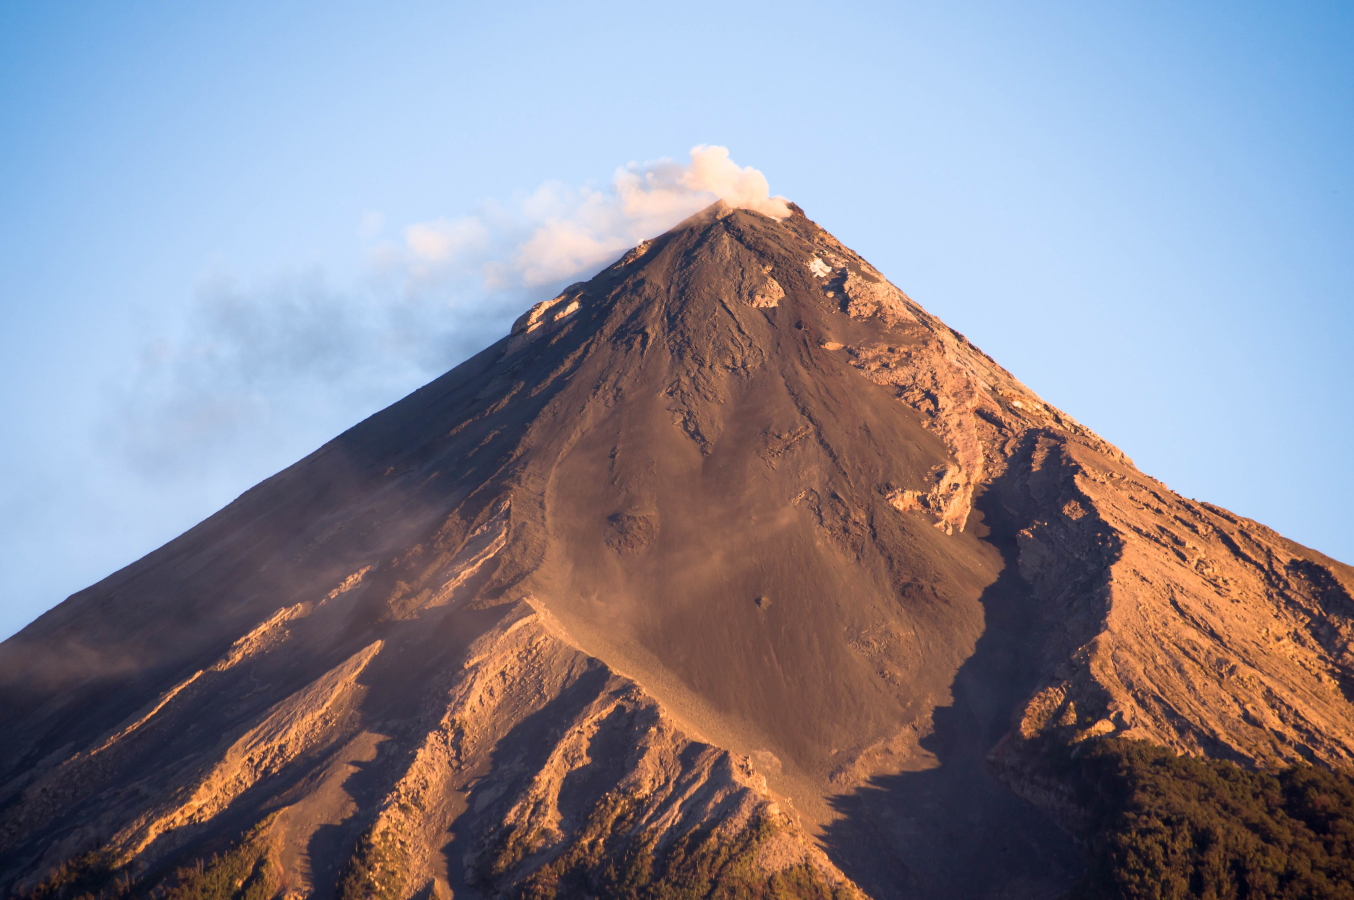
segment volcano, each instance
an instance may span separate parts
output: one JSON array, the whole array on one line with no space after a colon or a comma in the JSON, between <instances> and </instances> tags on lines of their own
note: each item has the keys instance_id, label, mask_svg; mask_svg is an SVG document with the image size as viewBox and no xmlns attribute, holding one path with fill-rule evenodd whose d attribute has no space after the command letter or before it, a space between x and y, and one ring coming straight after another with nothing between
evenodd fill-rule
<instances>
[{"instance_id":1,"label":"volcano","mask_svg":"<svg viewBox=\"0 0 1354 900\"><path fill-rule=\"evenodd\" d=\"M718 203L522 316L502 340L258 486L179 538L57 606L0 646L0 886L15 896L422 898L557 897L1058 898L1086 873L1085 810L1053 757L1111 741L1133 741L1259 773L1298 763L1338 772L1354 766L1354 570L1218 507L1184 498L1139 471L1123 453L1044 401L795 208L783 220Z\"/></svg>"}]
</instances>

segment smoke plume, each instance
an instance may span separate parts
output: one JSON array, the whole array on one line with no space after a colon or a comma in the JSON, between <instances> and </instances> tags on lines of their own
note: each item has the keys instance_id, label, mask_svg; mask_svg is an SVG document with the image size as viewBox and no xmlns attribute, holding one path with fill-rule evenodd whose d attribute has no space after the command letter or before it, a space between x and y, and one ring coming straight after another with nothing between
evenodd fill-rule
<instances>
[{"instance_id":1,"label":"smoke plume","mask_svg":"<svg viewBox=\"0 0 1354 900\"><path fill-rule=\"evenodd\" d=\"M551 182L510 201L487 201L470 215L408 224L393 238L381 238L386 223L381 213L366 213L359 229L365 243L365 275L352 284L332 286L321 272L293 273L252 281L221 272L205 275L176 331L147 343L136 377L116 388L113 414L102 428L102 445L119 448L133 468L155 483L176 475L215 476L227 482L266 475L503 335L516 315L569 282L590 276L640 241L655 236L717 200L779 218L790 214L786 199L772 196L763 173L733 163L726 147L699 145L691 150L689 164L666 159L618 168L607 185L574 187Z\"/></svg>"},{"instance_id":2,"label":"smoke plume","mask_svg":"<svg viewBox=\"0 0 1354 900\"><path fill-rule=\"evenodd\" d=\"M725 147L700 145L693 147L689 166L665 159L640 165L633 163L614 172L610 187L572 189L554 182L543 185L509 210L491 203L474 216L413 224L404 229L410 269L425 278L445 266L457 271L477 261L488 289L534 288L567 280L607 263L633 245L662 232L716 200L778 218L790 215L786 198L770 196L767 178L756 169L736 166Z\"/></svg>"}]
</instances>

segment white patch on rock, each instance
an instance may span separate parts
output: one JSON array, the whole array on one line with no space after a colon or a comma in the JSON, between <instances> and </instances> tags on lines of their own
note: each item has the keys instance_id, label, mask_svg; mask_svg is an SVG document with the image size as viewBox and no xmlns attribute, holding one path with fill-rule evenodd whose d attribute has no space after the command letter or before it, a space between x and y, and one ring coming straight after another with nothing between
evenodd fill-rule
<instances>
[{"instance_id":1,"label":"white patch on rock","mask_svg":"<svg viewBox=\"0 0 1354 900\"><path fill-rule=\"evenodd\" d=\"M832 269L822 258L814 257L808 264L811 273L820 278L826 278L831 274Z\"/></svg>"}]
</instances>

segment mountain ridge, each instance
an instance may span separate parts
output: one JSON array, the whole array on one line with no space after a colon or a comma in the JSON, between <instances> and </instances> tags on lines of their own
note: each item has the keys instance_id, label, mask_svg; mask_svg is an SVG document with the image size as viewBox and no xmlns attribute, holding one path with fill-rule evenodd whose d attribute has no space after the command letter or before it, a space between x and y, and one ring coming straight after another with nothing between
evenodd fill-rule
<instances>
[{"instance_id":1,"label":"mountain ridge","mask_svg":"<svg viewBox=\"0 0 1354 900\"><path fill-rule=\"evenodd\" d=\"M1043 742L1127 738L1265 768L1303 760L1347 770L1354 752L1354 570L1221 509L1185 499L1138 471L1123 453L1051 406L794 208L784 221L717 204L521 316L507 337L258 486L165 547L63 603L0 646L0 715L13 741L0 760L0 860L13 888L32 889L63 863L90 852L149 886L232 842L261 848L252 872L280 892L334 897L341 883L404 896L549 896L649 854L670 882L717 863L719 878L882 896L1055 896L1079 876L1075 798L1044 761ZM745 848L737 859L700 855L719 844ZM377 861L377 846L401 847L399 864Z\"/></svg>"}]
</instances>

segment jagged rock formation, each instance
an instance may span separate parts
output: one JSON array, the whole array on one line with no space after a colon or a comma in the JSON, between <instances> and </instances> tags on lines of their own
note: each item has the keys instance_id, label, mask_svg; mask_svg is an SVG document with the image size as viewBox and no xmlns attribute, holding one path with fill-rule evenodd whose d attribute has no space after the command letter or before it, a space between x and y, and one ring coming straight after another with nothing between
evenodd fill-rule
<instances>
[{"instance_id":1,"label":"jagged rock formation","mask_svg":"<svg viewBox=\"0 0 1354 900\"><path fill-rule=\"evenodd\" d=\"M1074 808L1037 748L1115 734L1264 767L1302 759L1348 768L1354 756L1354 571L1228 512L1179 497L1026 387L797 211L784 221L717 205L523 316L505 339L256 488L164 548L61 604L0 647L0 883L14 894L115 869L138 891L220 877L252 896L382 897L603 896L665 889L703 897L716 882L774 897L1056 897L1079 873Z\"/></svg>"}]
</instances>

